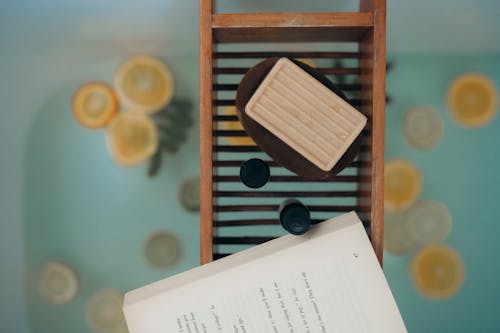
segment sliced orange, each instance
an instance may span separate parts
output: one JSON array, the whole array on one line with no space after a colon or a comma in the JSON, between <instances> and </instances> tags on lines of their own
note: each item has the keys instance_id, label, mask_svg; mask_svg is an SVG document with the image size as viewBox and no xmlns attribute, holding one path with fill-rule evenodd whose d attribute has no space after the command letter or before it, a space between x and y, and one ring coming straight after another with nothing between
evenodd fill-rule
<instances>
[{"instance_id":1,"label":"sliced orange","mask_svg":"<svg viewBox=\"0 0 500 333\"><path fill-rule=\"evenodd\" d=\"M80 124L89 128L97 128L106 127L118 111L118 100L116 95L112 88L104 83L96 82L91 82L80 87L76 92L73 98L72 106L74 115Z\"/></svg>"},{"instance_id":2,"label":"sliced orange","mask_svg":"<svg viewBox=\"0 0 500 333\"><path fill-rule=\"evenodd\" d=\"M70 302L75 298L79 291L80 285L77 273L73 268L65 263L58 261L50 261L45 263L38 277L38 290L40 294L44 299L53 304L62 304Z\"/></svg>"},{"instance_id":3,"label":"sliced orange","mask_svg":"<svg viewBox=\"0 0 500 333\"><path fill-rule=\"evenodd\" d=\"M297 60L308 65L313 68L316 68L317 66L316 64L312 59L308 58L298 58L295 60Z\"/></svg>"},{"instance_id":4,"label":"sliced orange","mask_svg":"<svg viewBox=\"0 0 500 333\"><path fill-rule=\"evenodd\" d=\"M444 126L443 121L438 112L427 106L416 106L407 111L404 116L403 127L403 133L408 143L414 148L420 150L426 150L435 147L440 141L444 131Z\"/></svg>"},{"instance_id":5,"label":"sliced orange","mask_svg":"<svg viewBox=\"0 0 500 333\"><path fill-rule=\"evenodd\" d=\"M182 248L181 241L175 235L165 231L159 231L152 234L147 240L144 247L144 253L147 259L153 266L161 268L169 267L175 265L179 261L182 254Z\"/></svg>"},{"instance_id":6,"label":"sliced orange","mask_svg":"<svg viewBox=\"0 0 500 333\"><path fill-rule=\"evenodd\" d=\"M400 256L408 253L413 250L417 243L415 235L403 215L403 214L386 212L384 222L384 248L391 254Z\"/></svg>"},{"instance_id":7,"label":"sliced orange","mask_svg":"<svg viewBox=\"0 0 500 333\"><path fill-rule=\"evenodd\" d=\"M167 66L160 60L156 58L148 56L136 56L130 58L120 65L115 76L115 88L119 96L121 102L128 108L140 110L152 113L159 111L169 103L173 96L174 88L174 83L172 75Z\"/></svg>"},{"instance_id":8,"label":"sliced orange","mask_svg":"<svg viewBox=\"0 0 500 333\"><path fill-rule=\"evenodd\" d=\"M409 162L404 160L393 160L385 163L384 182L384 206L389 212L403 211L412 205L419 198L422 188L422 178L420 173L416 166Z\"/></svg>"},{"instance_id":9,"label":"sliced orange","mask_svg":"<svg viewBox=\"0 0 500 333\"><path fill-rule=\"evenodd\" d=\"M224 137L225 141L230 145L235 145L256 146L255 142L249 137L248 136L244 137ZM239 121L240 120L225 122L220 122L220 129L225 130L245 130ZM236 116L236 107L230 106L223 109L222 110L221 114L229 116Z\"/></svg>"},{"instance_id":10,"label":"sliced orange","mask_svg":"<svg viewBox=\"0 0 500 333\"><path fill-rule=\"evenodd\" d=\"M93 293L88 300L85 306L85 315L87 323L94 332L101 333L127 333L128 331L124 315L122 310L124 297L123 293L120 291L112 289L103 289Z\"/></svg>"},{"instance_id":11,"label":"sliced orange","mask_svg":"<svg viewBox=\"0 0 500 333\"><path fill-rule=\"evenodd\" d=\"M432 200L423 200L416 203L405 212L404 217L405 221L409 226L416 238L418 243L422 245L444 241L452 229L452 217L448 208L442 203Z\"/></svg>"},{"instance_id":12,"label":"sliced orange","mask_svg":"<svg viewBox=\"0 0 500 333\"><path fill-rule=\"evenodd\" d=\"M159 134L156 126L149 116L143 112L135 110L133 111L122 112L113 119L107 130L107 137L108 147L114 160L120 164L126 166L136 165L150 158L157 150L159 143Z\"/></svg>"},{"instance_id":13,"label":"sliced orange","mask_svg":"<svg viewBox=\"0 0 500 333\"><path fill-rule=\"evenodd\" d=\"M416 287L421 293L430 298L443 299L451 297L459 290L463 283L465 276L465 270L463 262L458 253L453 249L447 246L441 245L430 245L419 251L414 258L411 264L411 275Z\"/></svg>"},{"instance_id":14,"label":"sliced orange","mask_svg":"<svg viewBox=\"0 0 500 333\"><path fill-rule=\"evenodd\" d=\"M448 108L454 119L464 127L475 128L483 126L489 123L495 116L498 106L498 96L496 88L493 82L487 77L478 73L468 73L460 76L454 80L449 89L448 96Z\"/></svg>"}]
</instances>

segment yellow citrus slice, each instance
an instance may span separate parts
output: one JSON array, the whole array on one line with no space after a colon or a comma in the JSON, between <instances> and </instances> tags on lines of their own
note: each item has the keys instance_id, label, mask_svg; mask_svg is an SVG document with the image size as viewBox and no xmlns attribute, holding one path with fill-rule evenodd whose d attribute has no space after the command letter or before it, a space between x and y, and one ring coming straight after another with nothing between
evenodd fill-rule
<instances>
[{"instance_id":1,"label":"yellow citrus slice","mask_svg":"<svg viewBox=\"0 0 500 333\"><path fill-rule=\"evenodd\" d=\"M122 103L127 107L152 113L159 111L169 103L173 96L174 86L173 76L167 66L161 60L148 56L136 56L130 58L120 65L115 76L115 88Z\"/></svg>"},{"instance_id":2,"label":"yellow citrus slice","mask_svg":"<svg viewBox=\"0 0 500 333\"><path fill-rule=\"evenodd\" d=\"M49 302L55 304L63 304L72 301L78 293L79 289L79 280L76 272L68 265L62 262L56 261L49 261L42 268L38 277L38 290L41 296Z\"/></svg>"},{"instance_id":3,"label":"yellow citrus slice","mask_svg":"<svg viewBox=\"0 0 500 333\"><path fill-rule=\"evenodd\" d=\"M405 113L403 124L403 133L408 143L414 148L421 150L429 149L435 147L440 141L444 131L444 126L443 121L439 113L435 111L431 108L426 106L418 106L411 109Z\"/></svg>"},{"instance_id":4,"label":"yellow citrus slice","mask_svg":"<svg viewBox=\"0 0 500 333\"><path fill-rule=\"evenodd\" d=\"M179 261L182 252L180 240L174 235L168 232L160 231L152 234L147 240L144 247L144 252L147 259L154 267L165 268L173 265Z\"/></svg>"},{"instance_id":5,"label":"yellow citrus slice","mask_svg":"<svg viewBox=\"0 0 500 333\"><path fill-rule=\"evenodd\" d=\"M475 73L468 73L460 76L454 80L449 89L448 96L448 109L455 120L465 127L474 128L483 126L490 122L494 117L498 107L498 97L495 85L489 78L481 74Z\"/></svg>"},{"instance_id":6,"label":"yellow citrus slice","mask_svg":"<svg viewBox=\"0 0 500 333\"><path fill-rule=\"evenodd\" d=\"M422 180L420 172L414 165L407 161L403 160L393 160L385 163L384 182L384 206L387 210L392 212L405 210L413 204L418 198L422 189Z\"/></svg>"},{"instance_id":7,"label":"yellow citrus slice","mask_svg":"<svg viewBox=\"0 0 500 333\"><path fill-rule=\"evenodd\" d=\"M98 128L106 126L118 112L118 100L112 88L103 83L95 82L91 82L80 87L76 92L73 98L72 109L73 107L73 113L78 122L82 125L89 128Z\"/></svg>"},{"instance_id":8,"label":"yellow citrus slice","mask_svg":"<svg viewBox=\"0 0 500 333\"><path fill-rule=\"evenodd\" d=\"M107 137L108 147L114 160L120 164L126 166L136 165L150 158L157 150L159 143L159 136L157 128L153 121L143 111L135 111L122 112L117 116L113 120L107 129Z\"/></svg>"},{"instance_id":9,"label":"yellow citrus slice","mask_svg":"<svg viewBox=\"0 0 500 333\"><path fill-rule=\"evenodd\" d=\"M244 137L224 137L225 141L230 145L235 145L256 146L255 142L249 137L248 136ZM220 123L220 129L225 130L245 130L239 121L240 120L232 121L227 122L225 121ZM221 113L223 115L232 116L236 116L236 107L230 106L223 109Z\"/></svg>"},{"instance_id":10,"label":"yellow citrus slice","mask_svg":"<svg viewBox=\"0 0 500 333\"><path fill-rule=\"evenodd\" d=\"M451 297L459 290L463 283L465 275L465 270L463 262L458 253L450 247L442 245L430 245L419 251L415 256L411 264L411 275L416 287L421 293L430 298L443 299Z\"/></svg>"},{"instance_id":11,"label":"yellow citrus slice","mask_svg":"<svg viewBox=\"0 0 500 333\"><path fill-rule=\"evenodd\" d=\"M384 222L384 248L390 253L394 255L404 255L413 250L417 243L415 235L408 224L406 219L404 219L403 214L386 212Z\"/></svg>"},{"instance_id":12,"label":"yellow citrus slice","mask_svg":"<svg viewBox=\"0 0 500 333\"><path fill-rule=\"evenodd\" d=\"M128 332L122 308L123 306L123 299L124 297L122 292L112 289L105 289L95 292L86 303L85 312L87 324L91 327L94 332L99 333L126 333Z\"/></svg>"},{"instance_id":13,"label":"yellow citrus slice","mask_svg":"<svg viewBox=\"0 0 500 333\"><path fill-rule=\"evenodd\" d=\"M443 204L439 202L431 200L424 200L416 203L405 212L405 221L409 226L416 238L418 243L424 245L422 244L436 243L445 240L452 228L452 217L447 207Z\"/></svg>"},{"instance_id":14,"label":"yellow citrus slice","mask_svg":"<svg viewBox=\"0 0 500 333\"><path fill-rule=\"evenodd\" d=\"M306 64L310 66L311 67L316 68L317 66L316 64L312 59L308 58L299 58L295 59Z\"/></svg>"}]
</instances>

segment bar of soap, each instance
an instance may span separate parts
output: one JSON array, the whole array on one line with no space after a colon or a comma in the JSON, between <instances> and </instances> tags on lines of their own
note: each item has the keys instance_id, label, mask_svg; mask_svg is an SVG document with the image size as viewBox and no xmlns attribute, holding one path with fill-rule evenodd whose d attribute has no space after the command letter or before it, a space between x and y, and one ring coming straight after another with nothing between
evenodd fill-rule
<instances>
[{"instance_id":1,"label":"bar of soap","mask_svg":"<svg viewBox=\"0 0 500 333\"><path fill-rule=\"evenodd\" d=\"M312 163L326 172L332 169L360 133L366 124L367 118L337 95L303 70L287 58L280 58L257 89L245 107L246 114Z\"/></svg>"}]
</instances>

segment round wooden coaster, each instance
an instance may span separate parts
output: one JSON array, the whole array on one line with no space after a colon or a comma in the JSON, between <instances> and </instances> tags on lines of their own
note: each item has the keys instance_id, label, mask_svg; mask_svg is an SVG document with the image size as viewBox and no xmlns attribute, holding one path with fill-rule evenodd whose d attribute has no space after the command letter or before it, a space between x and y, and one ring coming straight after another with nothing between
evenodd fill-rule
<instances>
[{"instance_id":1,"label":"round wooden coaster","mask_svg":"<svg viewBox=\"0 0 500 333\"><path fill-rule=\"evenodd\" d=\"M358 136L351 146L342 156L335 166L330 171L323 171L254 120L245 114L245 108L246 105L256 90L279 58L269 58L252 67L245 75L240 83L237 91L236 100L237 115L247 134L255 141L257 145L277 163L298 175L303 177L319 179L330 178L336 175L352 162L358 153L361 144L362 132ZM305 71L332 91L342 98L347 101L346 97L331 81L311 67L297 60L290 59Z\"/></svg>"}]
</instances>

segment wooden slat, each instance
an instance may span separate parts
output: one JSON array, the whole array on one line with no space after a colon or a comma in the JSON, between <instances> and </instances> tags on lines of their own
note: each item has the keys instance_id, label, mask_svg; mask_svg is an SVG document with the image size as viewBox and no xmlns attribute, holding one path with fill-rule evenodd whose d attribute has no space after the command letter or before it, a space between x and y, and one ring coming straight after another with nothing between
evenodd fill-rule
<instances>
[{"instance_id":1,"label":"wooden slat","mask_svg":"<svg viewBox=\"0 0 500 333\"><path fill-rule=\"evenodd\" d=\"M223 258L232 254L233 253L213 253L213 260L217 260Z\"/></svg>"},{"instance_id":2,"label":"wooden slat","mask_svg":"<svg viewBox=\"0 0 500 333\"><path fill-rule=\"evenodd\" d=\"M296 51L292 52L286 51L266 51L262 52L214 52L213 56L215 60L216 59L261 59L273 57L281 57L304 58L334 59L357 59L362 55L358 52L333 52L321 51L317 52L307 51Z\"/></svg>"},{"instance_id":3,"label":"wooden slat","mask_svg":"<svg viewBox=\"0 0 500 333\"><path fill-rule=\"evenodd\" d=\"M213 166L216 167L240 167L244 161L242 160L214 160L213 162ZM265 160L264 162L270 167L275 167L282 168L282 166L271 160ZM356 160L351 163L351 164L346 167L348 168L357 168L363 165L361 162Z\"/></svg>"},{"instance_id":4,"label":"wooden slat","mask_svg":"<svg viewBox=\"0 0 500 333\"><path fill-rule=\"evenodd\" d=\"M227 14L213 14L212 20L214 29L231 28L288 28L327 27L363 27L370 28L373 24L372 12L346 12L324 13L284 13L249 13Z\"/></svg>"},{"instance_id":5,"label":"wooden slat","mask_svg":"<svg viewBox=\"0 0 500 333\"><path fill-rule=\"evenodd\" d=\"M359 41L372 27L373 21L372 12L341 12L339 13L275 13L243 14L213 14L213 21L214 35L216 42L227 43L270 42L307 42L338 41Z\"/></svg>"},{"instance_id":6,"label":"wooden slat","mask_svg":"<svg viewBox=\"0 0 500 333\"><path fill-rule=\"evenodd\" d=\"M213 151L216 152L227 152L231 153L252 152L262 152L260 148L258 146L240 145L214 145L213 147ZM370 150L370 143L363 143L360 148L360 152L365 152L369 150ZM218 136L224 136L220 134L222 134L223 130L219 130L215 131L216 132L220 135Z\"/></svg>"},{"instance_id":7,"label":"wooden slat","mask_svg":"<svg viewBox=\"0 0 500 333\"><path fill-rule=\"evenodd\" d=\"M229 237L225 237L217 236L213 238L213 243L216 244L235 244L233 245L240 244L260 244L274 239L277 237L259 236L255 236Z\"/></svg>"},{"instance_id":8,"label":"wooden slat","mask_svg":"<svg viewBox=\"0 0 500 333\"><path fill-rule=\"evenodd\" d=\"M236 91L238 88L238 84L214 84L213 89L215 91ZM362 88L360 84L336 84L336 87L343 91L358 91Z\"/></svg>"},{"instance_id":9,"label":"wooden slat","mask_svg":"<svg viewBox=\"0 0 500 333\"><path fill-rule=\"evenodd\" d=\"M257 198L269 198L278 197L285 198L296 197L294 198L303 197L326 198L345 197L357 197L361 193L357 191L214 191L213 194L214 197L234 197Z\"/></svg>"},{"instance_id":10,"label":"wooden slat","mask_svg":"<svg viewBox=\"0 0 500 333\"><path fill-rule=\"evenodd\" d=\"M212 88L213 84L212 77L212 24L211 20L212 8L212 0L200 0L200 82L200 177L202 181L200 183L200 260L202 264L212 261L212 240L213 232L212 221L213 217L212 202L212 181L206 181L212 179L212 138Z\"/></svg>"},{"instance_id":11,"label":"wooden slat","mask_svg":"<svg viewBox=\"0 0 500 333\"><path fill-rule=\"evenodd\" d=\"M334 68L336 67L331 68L330 67L326 68L315 68L316 71L323 74L336 75L355 75L360 74L361 70L357 67L349 68L342 67ZM212 72L216 75L239 75L246 74L250 68L246 67L215 67Z\"/></svg>"},{"instance_id":12,"label":"wooden slat","mask_svg":"<svg viewBox=\"0 0 500 333\"><path fill-rule=\"evenodd\" d=\"M244 227L253 226L276 225L280 225L280 221L275 218L273 219L248 219L218 220L214 220L214 227L222 228L225 227ZM369 220L365 220L361 219L361 220L365 228L369 234L370 227L369 224ZM311 224L317 224L326 220L324 219L315 219L311 219Z\"/></svg>"},{"instance_id":13,"label":"wooden slat","mask_svg":"<svg viewBox=\"0 0 500 333\"><path fill-rule=\"evenodd\" d=\"M246 137L249 135L243 130L216 130L212 132L215 134L213 135L220 137Z\"/></svg>"},{"instance_id":14,"label":"wooden slat","mask_svg":"<svg viewBox=\"0 0 500 333\"><path fill-rule=\"evenodd\" d=\"M314 179L302 177L294 175L285 175L275 176L271 175L269 178L269 182L314 182L343 182L341 183L350 182L356 182L360 180L360 177L356 176L338 175L332 178L326 179ZM213 182L241 182L239 176L213 175Z\"/></svg>"},{"instance_id":15,"label":"wooden slat","mask_svg":"<svg viewBox=\"0 0 500 333\"><path fill-rule=\"evenodd\" d=\"M280 221L277 219L246 219L242 220L220 220L214 221L214 227L233 227L252 226L275 225L280 225ZM316 224L321 222L324 220L316 219L311 219L311 224Z\"/></svg>"},{"instance_id":16,"label":"wooden slat","mask_svg":"<svg viewBox=\"0 0 500 333\"><path fill-rule=\"evenodd\" d=\"M232 122L239 121L239 120L236 115L214 115L213 117L213 121L220 122Z\"/></svg>"},{"instance_id":17,"label":"wooden slat","mask_svg":"<svg viewBox=\"0 0 500 333\"><path fill-rule=\"evenodd\" d=\"M235 100L233 99L217 99L213 100L213 105L216 106L234 106L235 104ZM350 105L351 105L354 107L360 107L363 103L364 102L360 99L349 99L348 101Z\"/></svg>"},{"instance_id":18,"label":"wooden slat","mask_svg":"<svg viewBox=\"0 0 500 333\"><path fill-rule=\"evenodd\" d=\"M259 205L213 205L214 212L240 212L251 211L256 212L275 211L277 212L279 208L279 205L268 205L263 204ZM350 205L307 205L307 208L312 212L346 212L355 211L361 208L356 206Z\"/></svg>"}]
</instances>

